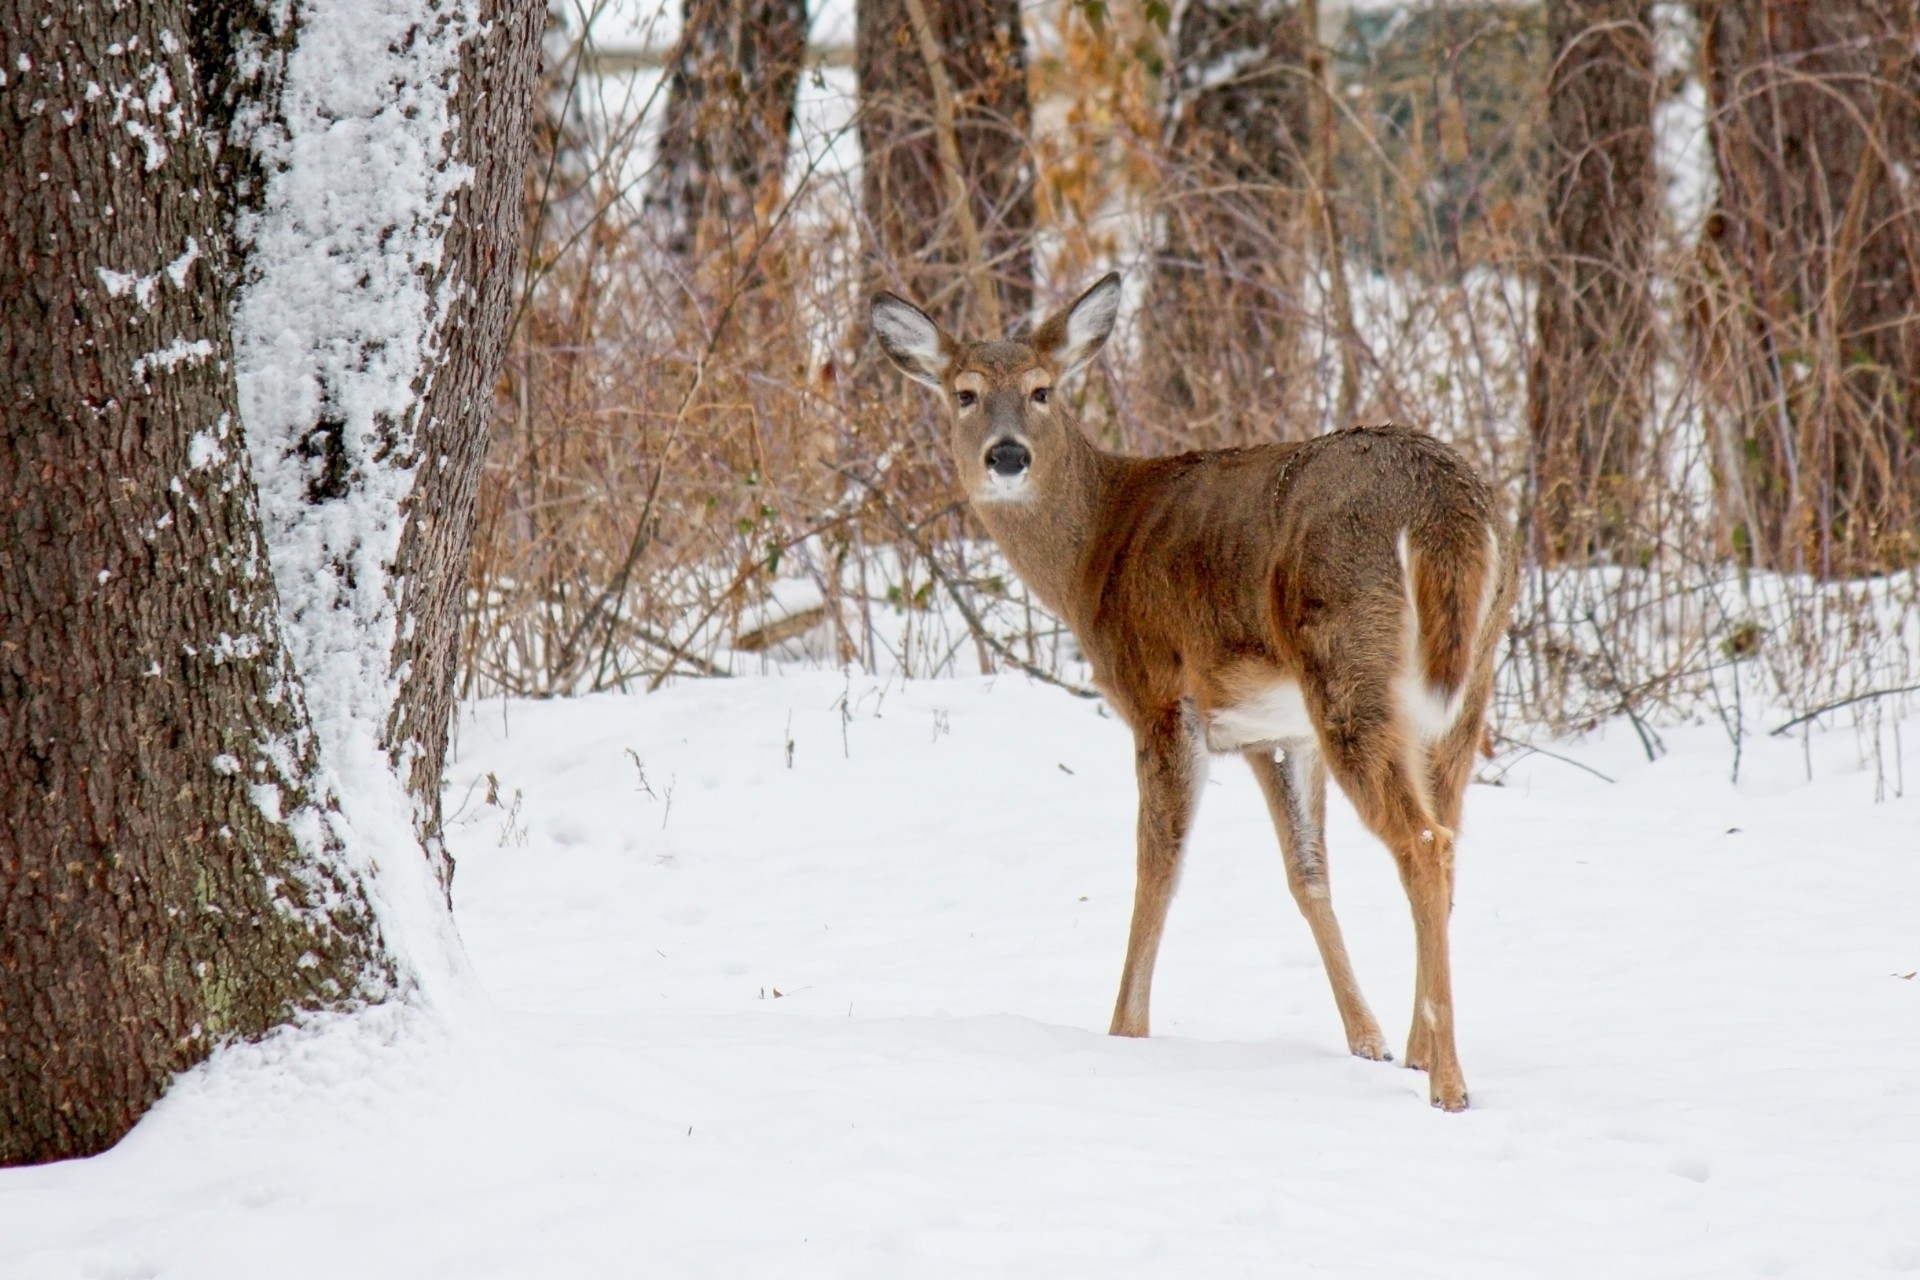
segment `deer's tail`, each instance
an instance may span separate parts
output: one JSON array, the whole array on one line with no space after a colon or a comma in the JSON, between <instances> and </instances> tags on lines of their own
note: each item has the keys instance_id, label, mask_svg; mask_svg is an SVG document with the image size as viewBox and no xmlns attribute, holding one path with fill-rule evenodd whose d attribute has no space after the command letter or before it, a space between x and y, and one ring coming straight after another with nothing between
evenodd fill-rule
<instances>
[{"instance_id":1,"label":"deer's tail","mask_svg":"<svg viewBox=\"0 0 1920 1280\"><path fill-rule=\"evenodd\" d=\"M1475 525L1447 538L1403 530L1398 545L1409 606L1411 639L1409 668L1403 679L1403 701L1415 724L1428 739L1437 738L1456 722L1484 637L1486 621L1499 593L1505 568L1499 539L1491 526Z\"/></svg>"}]
</instances>

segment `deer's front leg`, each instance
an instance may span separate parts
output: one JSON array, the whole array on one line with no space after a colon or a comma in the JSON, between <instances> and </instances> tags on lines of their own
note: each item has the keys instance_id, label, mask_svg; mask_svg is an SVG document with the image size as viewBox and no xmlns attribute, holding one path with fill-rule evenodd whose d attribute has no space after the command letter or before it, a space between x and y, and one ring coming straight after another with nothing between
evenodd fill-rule
<instances>
[{"instance_id":1,"label":"deer's front leg","mask_svg":"<svg viewBox=\"0 0 1920 1280\"><path fill-rule=\"evenodd\" d=\"M1110 1034L1143 1037L1149 1034L1149 1008L1153 969L1183 849L1206 770L1207 756L1195 714L1182 704L1153 717L1137 734L1136 757L1139 803L1136 889L1126 957Z\"/></svg>"}]
</instances>

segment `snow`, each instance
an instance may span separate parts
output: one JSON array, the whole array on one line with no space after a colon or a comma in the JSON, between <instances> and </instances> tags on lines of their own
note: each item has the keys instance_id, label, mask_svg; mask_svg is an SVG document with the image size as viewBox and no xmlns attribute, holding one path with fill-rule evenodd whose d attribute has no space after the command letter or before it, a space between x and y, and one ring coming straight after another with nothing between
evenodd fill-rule
<instances>
[{"instance_id":1,"label":"snow","mask_svg":"<svg viewBox=\"0 0 1920 1280\"><path fill-rule=\"evenodd\" d=\"M455 195L473 174L448 153L460 46L480 30L475 0L337 0L300 7L298 41L286 58L280 99L247 142L268 174L261 206L240 219L248 275L235 306L234 335L238 390L270 558L286 623L283 634L301 679L326 771L315 791L339 799L335 825L350 876L363 884L404 983L434 983L457 972L461 963L433 878L420 872L411 803L380 742L399 680L391 659L398 626L392 576L415 474L414 442L451 285L432 290ZM344 497L313 501L315 435L330 430L348 471ZM297 830L317 830L304 814L288 821Z\"/></svg>"},{"instance_id":2,"label":"snow","mask_svg":"<svg viewBox=\"0 0 1920 1280\"><path fill-rule=\"evenodd\" d=\"M1460 1117L1430 1110L1419 1074L1350 1058L1306 927L1291 905L1264 806L1244 769L1216 764L1162 952L1149 1041L1105 1037L1131 900L1131 743L1099 707L1014 676L914 682L793 672L672 686L658 694L474 705L463 713L447 797L469 999L385 1006L222 1052L185 1078L117 1149L91 1160L0 1172L0 1274L10 1277L1041 1276L1885 1276L1920 1270L1920 943L1915 799L1878 803L1850 732L1747 740L1737 787L1719 725L1664 727L1669 753L1650 765L1626 725L1489 763L1468 798L1454 931L1460 1043L1474 1108ZM1329 812L1334 898L1363 985L1398 1051L1411 1009L1412 931L1389 860L1337 797Z\"/></svg>"},{"instance_id":3,"label":"snow","mask_svg":"<svg viewBox=\"0 0 1920 1280\"><path fill-rule=\"evenodd\" d=\"M167 347L150 352L136 359L132 366L135 377L146 380L150 371L167 372L182 364L195 364L213 357L215 349L211 341L201 338L190 342L183 337L176 337Z\"/></svg>"},{"instance_id":4,"label":"snow","mask_svg":"<svg viewBox=\"0 0 1920 1280\"><path fill-rule=\"evenodd\" d=\"M472 175L447 156L448 92L471 15L416 0L359 0L317 7L303 16L299 43L287 62L282 125L269 126L253 144L270 171L262 212L243 219L251 278L236 308L236 355L243 414L282 599L289 614L307 621L291 635L316 713L382 722L394 696L389 662L395 614L387 573L400 541L400 505L414 483L409 454L419 391L435 339L437 305L425 286L439 259L452 196ZM347 498L321 503L310 501L311 463L301 452L310 432L330 421L337 428L354 484ZM337 626L321 625L333 610L343 615Z\"/></svg>"},{"instance_id":5,"label":"snow","mask_svg":"<svg viewBox=\"0 0 1920 1280\"><path fill-rule=\"evenodd\" d=\"M122 273L102 267L95 269L110 297L117 298L133 292L143 309L149 308L159 279L159 273L143 276L131 273Z\"/></svg>"},{"instance_id":6,"label":"snow","mask_svg":"<svg viewBox=\"0 0 1920 1280\"><path fill-rule=\"evenodd\" d=\"M160 277L164 273L176 288L184 288L193 263L202 255L196 238L189 234L182 253L158 271L145 275L115 271L105 267L96 267L96 274L110 297L118 298L132 292L143 311L150 310Z\"/></svg>"}]
</instances>

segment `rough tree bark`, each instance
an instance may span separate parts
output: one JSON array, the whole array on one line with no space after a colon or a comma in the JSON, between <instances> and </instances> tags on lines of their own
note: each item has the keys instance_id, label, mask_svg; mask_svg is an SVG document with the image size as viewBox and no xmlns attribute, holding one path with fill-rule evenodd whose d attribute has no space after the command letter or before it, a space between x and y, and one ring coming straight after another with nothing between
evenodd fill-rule
<instances>
[{"instance_id":1,"label":"rough tree bark","mask_svg":"<svg viewBox=\"0 0 1920 1280\"><path fill-rule=\"evenodd\" d=\"M1550 68L1545 146L1547 207L1536 316L1537 342L1527 391L1534 472L1533 531L1536 551L1547 559L1573 559L1622 550L1632 541L1636 470L1651 391L1653 320L1650 273L1660 196L1654 160L1653 111L1655 93L1650 4L1645 0L1555 0L1547 5Z\"/></svg>"},{"instance_id":2,"label":"rough tree bark","mask_svg":"<svg viewBox=\"0 0 1920 1280\"><path fill-rule=\"evenodd\" d=\"M1194 0L1183 8L1174 31L1168 90L1167 153L1171 166L1160 255L1141 320L1148 385L1180 427L1182 447L1243 444L1273 438L1300 328L1302 282L1311 178L1314 81L1308 64L1309 40L1298 6L1257 0Z\"/></svg>"},{"instance_id":3,"label":"rough tree bark","mask_svg":"<svg viewBox=\"0 0 1920 1280\"><path fill-rule=\"evenodd\" d=\"M1920 551L1920 196L1911 177L1920 164L1920 6L1909 0L1705 0L1699 4L1719 190L1719 205L1709 224L1708 247L1732 293L1726 308L1741 386L1728 415L1742 474L1728 477L1754 527L1736 529L1736 537L1763 566L1836 575L1911 565Z\"/></svg>"},{"instance_id":4,"label":"rough tree bark","mask_svg":"<svg viewBox=\"0 0 1920 1280\"><path fill-rule=\"evenodd\" d=\"M783 178L795 109L795 97L806 51L807 17L805 0L682 0L683 34L673 62L653 184L647 203L663 225L665 247L692 263L714 251L737 257L751 245L757 212Z\"/></svg>"},{"instance_id":5,"label":"rough tree bark","mask_svg":"<svg viewBox=\"0 0 1920 1280\"><path fill-rule=\"evenodd\" d=\"M911 295L953 332L980 334L1017 327L1031 306L1034 200L1025 40L1017 0L860 0L857 11L856 60L861 99L862 205L880 260L868 271L873 284Z\"/></svg>"},{"instance_id":6,"label":"rough tree bark","mask_svg":"<svg viewBox=\"0 0 1920 1280\"><path fill-rule=\"evenodd\" d=\"M0 2L0 151L9 157L0 212L0 383L5 425L0 435L0 1165L90 1154L115 1142L178 1072L226 1038L258 1036L300 1011L381 995L391 978L380 937L339 847L297 676L284 645L239 418L230 325L226 235L188 41L191 19L185 0L81 9L47 0Z\"/></svg>"},{"instance_id":7,"label":"rough tree bark","mask_svg":"<svg viewBox=\"0 0 1920 1280\"><path fill-rule=\"evenodd\" d=\"M432 373L419 402L413 450L401 463L417 468L402 514L405 521L393 568L400 619L390 660L399 684L383 739L413 798L417 830L446 883L452 868L441 841L441 786L456 693L460 628L465 609L479 486L493 422L495 388L518 303L524 221L523 184L529 154L545 7L539 0L485 0L478 8L485 33L463 42L451 111L459 126L452 136L452 163L471 166L472 176L451 198L443 247L429 290L452 298L442 317Z\"/></svg>"},{"instance_id":8,"label":"rough tree bark","mask_svg":"<svg viewBox=\"0 0 1920 1280\"><path fill-rule=\"evenodd\" d=\"M434 845L457 620L492 383L510 314L539 6L529 0L431 0L373 10L318 1L295 8L242 0L164 0L103 14L35 0L0 0L0 148L10 159L0 245L7 428L0 445L0 623L0 1163L83 1154L116 1141L176 1072L226 1038L259 1036L300 1011L380 998L415 982L379 934L364 887L379 853Z\"/></svg>"}]
</instances>

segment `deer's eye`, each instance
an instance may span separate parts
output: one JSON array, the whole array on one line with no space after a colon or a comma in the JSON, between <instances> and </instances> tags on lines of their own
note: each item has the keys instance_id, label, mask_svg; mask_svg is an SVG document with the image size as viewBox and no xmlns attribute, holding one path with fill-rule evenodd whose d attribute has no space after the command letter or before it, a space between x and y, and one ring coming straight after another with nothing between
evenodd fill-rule
<instances>
[{"instance_id":1,"label":"deer's eye","mask_svg":"<svg viewBox=\"0 0 1920 1280\"><path fill-rule=\"evenodd\" d=\"M959 407L964 408L973 406L977 401L977 394L970 390L958 390L955 394L956 401Z\"/></svg>"},{"instance_id":2,"label":"deer's eye","mask_svg":"<svg viewBox=\"0 0 1920 1280\"><path fill-rule=\"evenodd\" d=\"M1033 390L1031 394L1031 399L1034 404L1040 405L1044 405L1048 402L1049 388L1045 387L1038 387Z\"/></svg>"}]
</instances>

